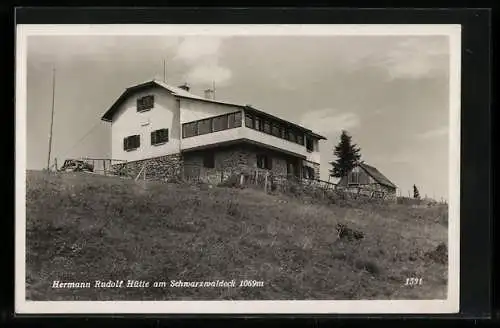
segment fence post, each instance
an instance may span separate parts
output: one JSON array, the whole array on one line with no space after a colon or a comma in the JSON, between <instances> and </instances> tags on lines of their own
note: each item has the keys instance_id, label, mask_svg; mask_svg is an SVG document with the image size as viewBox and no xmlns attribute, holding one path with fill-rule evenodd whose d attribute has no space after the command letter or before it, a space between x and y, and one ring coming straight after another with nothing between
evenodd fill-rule
<instances>
[{"instance_id":1,"label":"fence post","mask_svg":"<svg viewBox=\"0 0 500 328\"><path fill-rule=\"evenodd\" d=\"M265 176L264 191L267 192L268 177L268 173L266 173Z\"/></svg>"},{"instance_id":2,"label":"fence post","mask_svg":"<svg viewBox=\"0 0 500 328\"><path fill-rule=\"evenodd\" d=\"M104 175L106 176L107 175L106 168L106 160L103 160L103 167Z\"/></svg>"},{"instance_id":3,"label":"fence post","mask_svg":"<svg viewBox=\"0 0 500 328\"><path fill-rule=\"evenodd\" d=\"M244 183L244 176L242 172L240 175L240 185L242 186Z\"/></svg>"}]
</instances>

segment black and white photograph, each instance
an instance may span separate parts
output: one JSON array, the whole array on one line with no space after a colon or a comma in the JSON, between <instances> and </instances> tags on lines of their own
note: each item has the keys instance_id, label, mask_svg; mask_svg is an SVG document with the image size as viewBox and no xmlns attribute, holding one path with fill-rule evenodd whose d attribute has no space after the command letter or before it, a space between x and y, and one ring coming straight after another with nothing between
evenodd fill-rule
<instances>
[{"instance_id":1,"label":"black and white photograph","mask_svg":"<svg viewBox=\"0 0 500 328\"><path fill-rule=\"evenodd\" d=\"M25 313L457 313L459 306L460 37L461 25L17 25L16 57L16 312Z\"/></svg>"}]
</instances>

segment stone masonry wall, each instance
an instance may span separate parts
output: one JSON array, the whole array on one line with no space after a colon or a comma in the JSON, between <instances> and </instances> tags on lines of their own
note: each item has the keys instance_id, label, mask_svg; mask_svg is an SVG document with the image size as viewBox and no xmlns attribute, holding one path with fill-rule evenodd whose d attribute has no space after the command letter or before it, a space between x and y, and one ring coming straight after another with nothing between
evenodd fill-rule
<instances>
[{"instance_id":1,"label":"stone masonry wall","mask_svg":"<svg viewBox=\"0 0 500 328\"><path fill-rule=\"evenodd\" d=\"M174 154L172 155L167 155L143 160L128 162L124 164L119 164L113 165L113 169L117 172L121 169L123 173L134 178L139 174L139 173L145 164L146 179L153 179L168 180L180 177L182 170L182 160L180 154Z\"/></svg>"},{"instance_id":2,"label":"stone masonry wall","mask_svg":"<svg viewBox=\"0 0 500 328\"><path fill-rule=\"evenodd\" d=\"M203 181L214 183L219 183L225 178L235 173L253 173L257 171L264 173L269 170L257 168L257 155L262 153L270 156L272 161L271 172L277 175L286 175L287 171L287 162L285 157L278 153L249 146L240 145L221 149L197 151L184 154L183 159L185 176L193 178L200 176ZM214 152L215 168L204 168L203 163L204 155L208 152Z\"/></svg>"},{"instance_id":3,"label":"stone masonry wall","mask_svg":"<svg viewBox=\"0 0 500 328\"><path fill-rule=\"evenodd\" d=\"M266 154L272 159L272 165L271 172L278 176L285 176L287 173L287 157L280 153L253 146L245 145L239 145L224 148L210 149L190 152L182 154L167 155L154 158L113 165L113 169L117 171L124 166L122 172L135 179L145 163L146 167L146 179L152 179L169 180L175 178L182 177L189 180L199 180L210 183L216 184L221 182L232 174L249 173L253 174L257 171L263 174L269 170L257 168L257 154ZM204 167L204 155L211 151L214 155L215 167L211 168ZM319 177L319 164L314 170Z\"/></svg>"}]
</instances>

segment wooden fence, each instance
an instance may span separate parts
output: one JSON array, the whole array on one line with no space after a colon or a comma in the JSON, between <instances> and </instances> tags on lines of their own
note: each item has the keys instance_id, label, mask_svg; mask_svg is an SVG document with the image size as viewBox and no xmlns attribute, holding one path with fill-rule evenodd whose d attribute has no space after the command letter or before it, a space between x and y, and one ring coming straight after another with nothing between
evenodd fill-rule
<instances>
[{"instance_id":1,"label":"wooden fence","mask_svg":"<svg viewBox=\"0 0 500 328\"><path fill-rule=\"evenodd\" d=\"M97 158L83 157L79 159L93 166L93 171L91 173L103 175L108 176L108 175L113 176L120 175L118 176L130 177L130 175L127 171L127 167L126 165L127 161L123 160L112 159L106 158Z\"/></svg>"},{"instance_id":2,"label":"wooden fence","mask_svg":"<svg viewBox=\"0 0 500 328\"><path fill-rule=\"evenodd\" d=\"M266 192L272 192L276 191L290 193L305 193L314 194L319 197L325 197L329 194L335 194L342 198L350 198L387 199L388 195L386 192L372 188L369 186L342 186L332 182L319 179L310 179L287 175L282 175L276 174L270 171L259 169L250 169L240 170L233 168L207 170L197 165L186 165L182 167L181 180L188 182L218 184L230 186L240 186L258 188Z\"/></svg>"},{"instance_id":3,"label":"wooden fence","mask_svg":"<svg viewBox=\"0 0 500 328\"><path fill-rule=\"evenodd\" d=\"M206 169L198 165L184 164L180 170L173 168L167 172L163 172L162 176L167 176L170 178L158 178L151 174L152 169L148 165L144 165L132 171L124 160L85 157L80 159L94 166L94 174L119 176L139 180L154 180L158 179L166 181L181 181L191 183L201 183L218 184L232 186L242 186L262 189L263 191L268 192L302 193L313 194L318 197L325 197L331 194L337 195L342 198L358 198L362 197L372 199L372 198L383 199L387 197L387 193L364 186L342 186L332 182L319 179L310 179L287 175L281 175L262 169L249 169L241 170L231 167L220 169Z\"/></svg>"}]
</instances>

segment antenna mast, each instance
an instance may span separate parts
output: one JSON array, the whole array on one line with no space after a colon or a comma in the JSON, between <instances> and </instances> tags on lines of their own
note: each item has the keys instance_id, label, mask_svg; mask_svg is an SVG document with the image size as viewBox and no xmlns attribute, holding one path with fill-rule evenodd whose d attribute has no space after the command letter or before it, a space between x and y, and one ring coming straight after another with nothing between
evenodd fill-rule
<instances>
[{"instance_id":1,"label":"antenna mast","mask_svg":"<svg viewBox=\"0 0 500 328\"><path fill-rule=\"evenodd\" d=\"M51 120L49 138L49 146L48 153L47 166L47 170L50 171L50 162L52 145L53 125L54 116L55 92L55 84L56 70L54 66L53 70L52 89L52 103Z\"/></svg>"}]
</instances>

